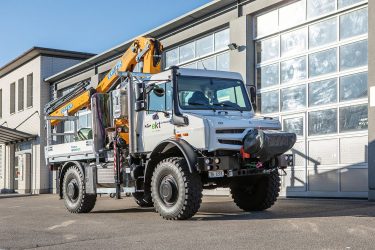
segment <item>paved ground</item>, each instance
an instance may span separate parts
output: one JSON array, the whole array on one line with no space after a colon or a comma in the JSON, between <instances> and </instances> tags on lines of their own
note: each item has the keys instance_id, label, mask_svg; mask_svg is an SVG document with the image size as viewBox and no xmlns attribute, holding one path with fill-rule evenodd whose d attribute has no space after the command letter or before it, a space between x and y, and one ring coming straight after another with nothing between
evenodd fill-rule
<instances>
[{"instance_id":1,"label":"paved ground","mask_svg":"<svg viewBox=\"0 0 375 250\"><path fill-rule=\"evenodd\" d=\"M166 221L162 219L151 209L139 209L130 197L119 201L108 198L99 198L95 209L91 214L74 215L67 212L62 203L53 195L41 195L38 196L0 199L0 249L14 248L75 249L176 249L360 249L375 249L375 203L370 203L366 201L293 199L280 199L274 207L267 211L254 213L245 213L236 208L230 199L226 197L206 197L198 214L189 221Z\"/></svg>"}]
</instances>

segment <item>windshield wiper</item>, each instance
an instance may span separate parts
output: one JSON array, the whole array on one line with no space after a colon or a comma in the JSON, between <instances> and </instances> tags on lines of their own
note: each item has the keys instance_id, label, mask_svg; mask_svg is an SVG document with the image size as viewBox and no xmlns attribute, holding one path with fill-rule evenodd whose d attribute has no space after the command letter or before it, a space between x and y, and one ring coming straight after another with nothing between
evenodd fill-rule
<instances>
[{"instance_id":1,"label":"windshield wiper","mask_svg":"<svg viewBox=\"0 0 375 250\"><path fill-rule=\"evenodd\" d=\"M230 107L235 109L241 112L242 114L243 110L238 107L234 105L232 105L228 103L213 103L214 106L226 107Z\"/></svg>"}]
</instances>

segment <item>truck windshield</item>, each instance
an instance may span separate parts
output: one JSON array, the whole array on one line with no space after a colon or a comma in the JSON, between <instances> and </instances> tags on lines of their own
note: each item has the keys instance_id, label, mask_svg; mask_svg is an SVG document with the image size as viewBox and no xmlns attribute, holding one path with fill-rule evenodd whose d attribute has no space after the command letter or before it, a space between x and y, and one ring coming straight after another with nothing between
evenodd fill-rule
<instances>
[{"instance_id":1,"label":"truck windshield","mask_svg":"<svg viewBox=\"0 0 375 250\"><path fill-rule=\"evenodd\" d=\"M215 110L227 110L250 111L251 107L243 82L235 79L227 79L207 77L179 76L178 81L179 103L181 108L187 110L204 110L208 109Z\"/></svg>"}]
</instances>

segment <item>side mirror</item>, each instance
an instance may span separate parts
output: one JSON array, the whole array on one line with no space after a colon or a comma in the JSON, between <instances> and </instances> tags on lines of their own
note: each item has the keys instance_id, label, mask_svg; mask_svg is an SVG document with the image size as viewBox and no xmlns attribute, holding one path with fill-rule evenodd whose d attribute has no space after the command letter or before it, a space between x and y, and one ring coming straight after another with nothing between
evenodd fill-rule
<instances>
[{"instance_id":1,"label":"side mirror","mask_svg":"<svg viewBox=\"0 0 375 250\"><path fill-rule=\"evenodd\" d=\"M159 87L158 85L154 85L153 89L153 93L157 96L160 97L164 96L165 92L165 91L164 89Z\"/></svg>"},{"instance_id":2,"label":"side mirror","mask_svg":"<svg viewBox=\"0 0 375 250\"><path fill-rule=\"evenodd\" d=\"M256 99L256 89L254 85L248 85L249 87L250 101L255 112L256 108L257 110Z\"/></svg>"}]
</instances>

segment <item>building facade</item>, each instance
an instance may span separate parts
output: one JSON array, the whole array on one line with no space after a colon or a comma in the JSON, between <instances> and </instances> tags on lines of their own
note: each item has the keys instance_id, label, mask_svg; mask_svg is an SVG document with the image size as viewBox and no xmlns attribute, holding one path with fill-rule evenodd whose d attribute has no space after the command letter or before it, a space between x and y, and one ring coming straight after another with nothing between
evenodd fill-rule
<instances>
[{"instance_id":1,"label":"building facade","mask_svg":"<svg viewBox=\"0 0 375 250\"><path fill-rule=\"evenodd\" d=\"M91 54L34 47L22 55L0 69L0 128L2 135L0 149L0 193L16 192L21 193L32 193L34 194L51 192L52 184L53 179L45 163L44 156L45 136L44 124L44 105L51 100L51 92L49 84L44 81L45 78L76 64L92 56ZM9 135L14 133L14 137Z\"/></svg>"},{"instance_id":2,"label":"building facade","mask_svg":"<svg viewBox=\"0 0 375 250\"><path fill-rule=\"evenodd\" d=\"M257 114L280 120L284 130L296 132L298 140L292 151L295 157L295 166L287 171L287 175L283 177L282 194L287 196L310 197L371 197L372 183L375 189L375 170L373 174L368 162L371 157L368 140L372 121L368 119L368 109L369 61L370 40L371 14L375 10L367 0L300 0L296 1L268 0L239 1L223 0L209 3L168 23L143 34L158 38L164 45L164 68L174 65L184 67L235 71L241 73L247 84L254 84L257 88ZM47 79L57 93L61 93L80 81L89 79L94 87L131 43L133 39L52 76ZM88 111L82 111L82 122L87 121Z\"/></svg>"}]
</instances>

